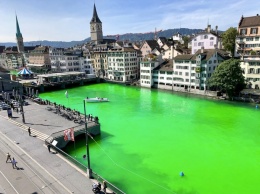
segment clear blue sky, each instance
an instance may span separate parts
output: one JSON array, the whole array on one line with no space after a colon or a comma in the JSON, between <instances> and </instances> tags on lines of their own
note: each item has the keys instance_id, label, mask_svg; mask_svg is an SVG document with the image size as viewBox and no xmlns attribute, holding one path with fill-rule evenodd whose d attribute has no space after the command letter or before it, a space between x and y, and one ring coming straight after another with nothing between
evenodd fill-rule
<instances>
[{"instance_id":1,"label":"clear blue sky","mask_svg":"<svg viewBox=\"0 0 260 194\"><path fill-rule=\"evenodd\" d=\"M95 0L95 2L98 14L103 24L103 35L111 35L116 34L146 32L163 29L163 30L183 27L184 28L196 28L205 29L208 22L213 27L218 26L220 30L225 30L231 27L237 27L239 21L242 15L247 16L253 16L260 12L260 1L236 0L148 0ZM0 42L15 42L15 35L16 31L15 20L15 11L17 15L24 41L32 41L37 40L64 41L81 40L90 37L90 29L89 24L92 17L94 0L0 0Z\"/></svg>"}]
</instances>

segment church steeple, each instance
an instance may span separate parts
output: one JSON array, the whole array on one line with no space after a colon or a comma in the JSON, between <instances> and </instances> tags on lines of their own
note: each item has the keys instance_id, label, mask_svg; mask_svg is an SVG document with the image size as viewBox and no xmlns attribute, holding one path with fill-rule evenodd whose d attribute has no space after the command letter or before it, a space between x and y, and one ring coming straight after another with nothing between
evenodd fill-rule
<instances>
[{"instance_id":1,"label":"church steeple","mask_svg":"<svg viewBox=\"0 0 260 194\"><path fill-rule=\"evenodd\" d=\"M91 20L91 23L102 23L98 16L96 9L95 3L94 5L93 12L93 16Z\"/></svg>"},{"instance_id":2,"label":"church steeple","mask_svg":"<svg viewBox=\"0 0 260 194\"><path fill-rule=\"evenodd\" d=\"M16 16L16 33L17 45L18 51L19 53L24 51L24 47L23 38L22 34L21 34L19 25L17 15Z\"/></svg>"},{"instance_id":3,"label":"church steeple","mask_svg":"<svg viewBox=\"0 0 260 194\"><path fill-rule=\"evenodd\" d=\"M20 31L19 22L18 24L17 14L16 17L16 38L21 37L22 37L22 35Z\"/></svg>"},{"instance_id":4,"label":"church steeple","mask_svg":"<svg viewBox=\"0 0 260 194\"><path fill-rule=\"evenodd\" d=\"M102 42L103 40L102 23L98 16L96 9L95 3L94 5L93 12L93 16L90 22L91 41L95 42L97 44Z\"/></svg>"}]
</instances>

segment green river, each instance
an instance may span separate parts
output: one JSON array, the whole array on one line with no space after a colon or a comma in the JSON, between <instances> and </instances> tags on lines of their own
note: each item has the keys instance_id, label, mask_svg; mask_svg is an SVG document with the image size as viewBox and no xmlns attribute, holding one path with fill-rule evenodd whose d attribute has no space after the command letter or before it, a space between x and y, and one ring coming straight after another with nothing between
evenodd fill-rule
<instances>
[{"instance_id":1,"label":"green river","mask_svg":"<svg viewBox=\"0 0 260 194\"><path fill-rule=\"evenodd\" d=\"M241 194L249 193L255 194L260 192L260 109L256 109L253 104L248 104L216 100L165 91L134 87L129 87L113 84L103 83L62 90L39 94L41 98L48 99L84 113L83 99L87 97L108 97L110 102L103 103L86 103L87 114L92 114L99 117L102 132L101 137L97 137L96 142L91 139L90 148L91 169L125 192L131 194L161 193L166 194ZM85 139L76 140L76 149L71 142L67 147L66 152L81 162L87 165L87 160L83 160L82 156L86 154ZM70 98L65 97L65 90L67 90ZM182 170L186 176L179 175Z\"/></svg>"}]
</instances>

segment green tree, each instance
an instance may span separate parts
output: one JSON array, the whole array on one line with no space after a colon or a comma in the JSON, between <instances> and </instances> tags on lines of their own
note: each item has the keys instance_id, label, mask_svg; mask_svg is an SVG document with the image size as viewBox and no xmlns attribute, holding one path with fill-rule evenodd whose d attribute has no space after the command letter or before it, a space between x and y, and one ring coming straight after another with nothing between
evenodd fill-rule
<instances>
[{"instance_id":1,"label":"green tree","mask_svg":"<svg viewBox=\"0 0 260 194\"><path fill-rule=\"evenodd\" d=\"M243 75L243 72L240 66L240 60L232 58L221 63L216 69L208 81L210 88L214 88L222 92L226 92L226 93L230 99L234 96L238 94L239 92L245 88L245 79Z\"/></svg>"},{"instance_id":2,"label":"green tree","mask_svg":"<svg viewBox=\"0 0 260 194\"><path fill-rule=\"evenodd\" d=\"M187 36L183 36L182 38L184 42L184 47L188 48L188 44L190 40L191 39Z\"/></svg>"},{"instance_id":3,"label":"green tree","mask_svg":"<svg viewBox=\"0 0 260 194\"><path fill-rule=\"evenodd\" d=\"M222 35L222 42L225 50L230 51L231 53L232 58L234 55L235 49L235 45L236 37L238 34L237 29L233 27L230 27L229 29L225 31Z\"/></svg>"}]
</instances>

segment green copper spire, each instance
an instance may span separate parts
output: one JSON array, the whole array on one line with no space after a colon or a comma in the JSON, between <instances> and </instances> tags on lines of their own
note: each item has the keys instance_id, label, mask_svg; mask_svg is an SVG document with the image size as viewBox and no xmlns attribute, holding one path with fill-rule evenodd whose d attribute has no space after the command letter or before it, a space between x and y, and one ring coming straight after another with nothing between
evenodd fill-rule
<instances>
[{"instance_id":1,"label":"green copper spire","mask_svg":"<svg viewBox=\"0 0 260 194\"><path fill-rule=\"evenodd\" d=\"M17 37L22 37L22 35L20 31L19 25L17 17L17 14L16 16L16 37L19 38Z\"/></svg>"}]
</instances>

